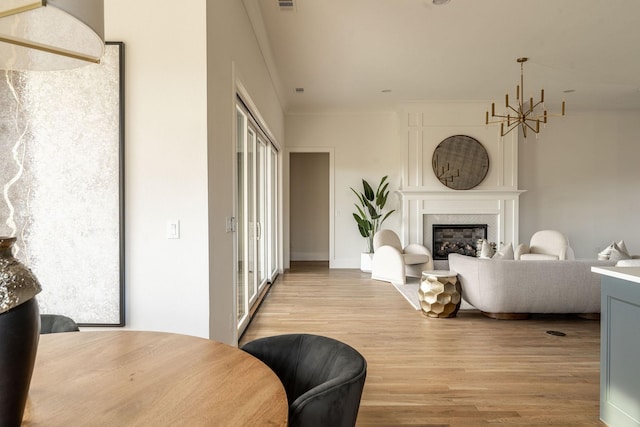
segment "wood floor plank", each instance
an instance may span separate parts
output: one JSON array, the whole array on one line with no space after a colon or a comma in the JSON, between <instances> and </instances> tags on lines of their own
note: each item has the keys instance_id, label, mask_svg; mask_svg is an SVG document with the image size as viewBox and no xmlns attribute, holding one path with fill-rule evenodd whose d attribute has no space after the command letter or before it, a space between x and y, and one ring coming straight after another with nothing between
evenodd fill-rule
<instances>
[{"instance_id":1,"label":"wood floor plank","mask_svg":"<svg viewBox=\"0 0 640 427\"><path fill-rule=\"evenodd\" d=\"M496 320L487 318L474 310L461 311L455 319L430 319L413 309L393 286L385 282L371 280L369 275L358 270L329 270L327 263L292 263L292 268L278 278L242 338L240 344L265 336L287 333L309 333L329 336L344 341L362 353L368 362L368 372L357 422L357 426L480 426L500 424L514 426L605 426L599 420L599 358L600 322L568 315L536 316L529 320ZM545 333L550 330L565 332L566 336L553 336Z\"/></svg>"}]
</instances>

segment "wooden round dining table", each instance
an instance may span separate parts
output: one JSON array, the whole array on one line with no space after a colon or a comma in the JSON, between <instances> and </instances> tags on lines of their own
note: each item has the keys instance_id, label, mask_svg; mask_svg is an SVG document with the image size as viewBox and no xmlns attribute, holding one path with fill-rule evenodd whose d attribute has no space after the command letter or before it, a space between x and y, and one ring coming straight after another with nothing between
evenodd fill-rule
<instances>
[{"instance_id":1,"label":"wooden round dining table","mask_svg":"<svg viewBox=\"0 0 640 427\"><path fill-rule=\"evenodd\" d=\"M287 425L288 405L284 388L276 375L258 359L239 349L219 342L196 337L169 333L129 331L53 333L41 336L22 426L154 426L283 426Z\"/></svg>"}]
</instances>

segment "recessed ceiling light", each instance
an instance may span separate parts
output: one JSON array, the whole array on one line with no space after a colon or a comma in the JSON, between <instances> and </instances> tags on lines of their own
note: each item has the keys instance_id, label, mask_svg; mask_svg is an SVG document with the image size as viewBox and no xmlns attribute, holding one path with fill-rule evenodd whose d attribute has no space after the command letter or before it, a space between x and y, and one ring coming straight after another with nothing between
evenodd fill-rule
<instances>
[{"instance_id":1,"label":"recessed ceiling light","mask_svg":"<svg viewBox=\"0 0 640 427\"><path fill-rule=\"evenodd\" d=\"M295 92L299 93L303 93L304 92L304 88L300 87L296 87L298 88L295 88Z\"/></svg>"},{"instance_id":2,"label":"recessed ceiling light","mask_svg":"<svg viewBox=\"0 0 640 427\"><path fill-rule=\"evenodd\" d=\"M434 0L431 2L435 5L442 5L446 4L450 2L450 0Z\"/></svg>"}]
</instances>

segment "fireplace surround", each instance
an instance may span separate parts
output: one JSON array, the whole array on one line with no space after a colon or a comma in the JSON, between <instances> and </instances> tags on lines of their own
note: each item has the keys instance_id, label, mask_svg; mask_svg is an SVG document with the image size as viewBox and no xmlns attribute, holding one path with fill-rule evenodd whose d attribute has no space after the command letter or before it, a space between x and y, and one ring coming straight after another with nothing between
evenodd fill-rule
<instances>
[{"instance_id":1,"label":"fireplace surround","mask_svg":"<svg viewBox=\"0 0 640 427\"><path fill-rule=\"evenodd\" d=\"M418 243L427 247L434 254L436 249L433 245L432 224L488 224L486 239L497 243L498 249L507 244L511 243L516 247L518 243L518 204L519 196L523 191L516 190L506 191L486 191L478 190L456 191L433 191L421 189L407 189L399 191L403 202L403 230L401 239L405 244L412 243ZM445 256L444 259L434 259L434 266L440 269L448 269L448 264Z\"/></svg>"}]
</instances>

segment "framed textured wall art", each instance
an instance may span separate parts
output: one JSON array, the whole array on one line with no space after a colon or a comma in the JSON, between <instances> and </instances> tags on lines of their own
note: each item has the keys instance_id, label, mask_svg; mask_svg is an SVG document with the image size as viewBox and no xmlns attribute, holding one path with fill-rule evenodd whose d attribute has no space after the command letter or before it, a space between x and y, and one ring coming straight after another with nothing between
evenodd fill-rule
<instances>
[{"instance_id":1,"label":"framed textured wall art","mask_svg":"<svg viewBox=\"0 0 640 427\"><path fill-rule=\"evenodd\" d=\"M471 189L479 185L485 178L489 169L489 157L487 151L481 143L472 137L464 135L454 135L443 140L435 149L432 158L432 166L434 173L440 182L451 189L460 190L466 190Z\"/></svg>"},{"instance_id":2,"label":"framed textured wall art","mask_svg":"<svg viewBox=\"0 0 640 427\"><path fill-rule=\"evenodd\" d=\"M83 326L124 326L124 209L123 205L124 91L124 44L119 42L107 42L103 62L72 70L54 71L1 71L0 90L0 184L3 188L0 203L0 235L15 236L14 255L32 269L44 289L37 297L41 312L67 315Z\"/></svg>"}]
</instances>

